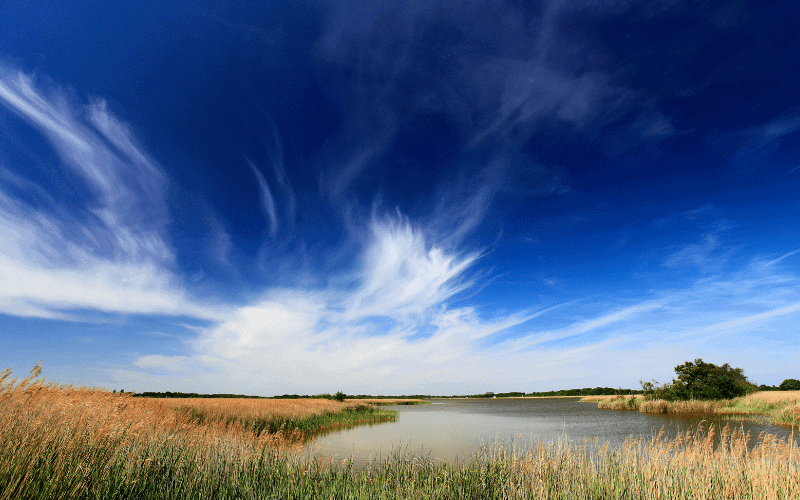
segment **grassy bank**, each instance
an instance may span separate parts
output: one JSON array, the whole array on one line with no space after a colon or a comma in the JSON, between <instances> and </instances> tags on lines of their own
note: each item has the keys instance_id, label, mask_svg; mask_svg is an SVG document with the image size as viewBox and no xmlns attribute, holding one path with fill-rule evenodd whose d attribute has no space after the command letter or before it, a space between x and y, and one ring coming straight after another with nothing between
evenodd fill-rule
<instances>
[{"instance_id":1,"label":"grassy bank","mask_svg":"<svg viewBox=\"0 0 800 500\"><path fill-rule=\"evenodd\" d=\"M657 400L647 401L641 396L594 396L582 398L581 402L598 402L598 408L624 410L637 410L645 413L668 414L703 413L713 413L741 415L763 416L772 424L777 425L796 426L800 420L800 391L764 391L729 400L721 400L703 401L699 400L685 401L671 401Z\"/></svg>"},{"instance_id":2,"label":"grassy bank","mask_svg":"<svg viewBox=\"0 0 800 500\"><path fill-rule=\"evenodd\" d=\"M339 427L348 427L363 423L395 420L397 414L393 411L379 409L365 402L348 402L344 403L325 399L239 400L189 399L159 399L186 417L188 421L198 425L209 425L242 429L252 433L257 437L264 433L269 434L278 434L295 439L302 439L324 430Z\"/></svg>"},{"instance_id":3,"label":"grassy bank","mask_svg":"<svg viewBox=\"0 0 800 500\"><path fill-rule=\"evenodd\" d=\"M721 445L713 446L715 429L690 431L666 442L659 437L648 443L633 438L617 449L604 442L586 441L581 445L539 443L535 446L488 447L467 463L449 464L396 455L356 475L348 460L314 457L306 458L292 451L292 441L283 433L253 432L253 415L260 415L258 407L202 407L206 415L201 419L175 409L175 402L122 396L107 391L40 383L7 381L7 371L0 385L0 499L69 498L103 499L234 498L432 498L455 499L467 498L618 499L732 498L755 499L800 498L800 457L787 442L764 434L748 452L747 437L726 428L722 432ZM318 416L328 411L319 407Z\"/></svg>"}]
</instances>

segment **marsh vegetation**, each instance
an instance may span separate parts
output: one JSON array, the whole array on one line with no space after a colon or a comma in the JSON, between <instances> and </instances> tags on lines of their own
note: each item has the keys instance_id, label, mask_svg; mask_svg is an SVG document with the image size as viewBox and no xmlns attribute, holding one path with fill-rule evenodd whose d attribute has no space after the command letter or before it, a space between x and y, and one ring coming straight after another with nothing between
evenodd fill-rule
<instances>
[{"instance_id":1,"label":"marsh vegetation","mask_svg":"<svg viewBox=\"0 0 800 500\"><path fill-rule=\"evenodd\" d=\"M357 472L351 460L297 454L297 439L310 429L299 423L313 418L314 425L327 426L339 417L324 416L364 412L360 417L386 418L379 410L328 400L147 399L101 390L34 381L38 368L25 381L10 380L10 370L3 371L0 384L0 499L53 498L583 498L800 498L799 456L791 441L764 434L752 439L737 429L703 426L668 439L661 434L648 441L631 437L618 447L592 438L580 442L535 443L485 446L467 461L449 463L396 453L376 465ZM344 422L364 421L347 415ZM277 428L262 422L282 422Z\"/></svg>"},{"instance_id":2,"label":"marsh vegetation","mask_svg":"<svg viewBox=\"0 0 800 500\"><path fill-rule=\"evenodd\" d=\"M674 368L677 376L671 383L659 386L657 382L642 382L643 393L639 395L591 396L580 399L585 402L598 402L598 408L622 410L637 410L643 413L658 414L709 414L714 413L739 415L741 420L758 420L762 417L771 424L796 427L800 413L800 389L800 384L794 379L786 379L780 387L761 392L757 386L749 381L741 368L733 368L727 363L720 366L697 359L693 362L686 362Z\"/></svg>"},{"instance_id":3,"label":"marsh vegetation","mask_svg":"<svg viewBox=\"0 0 800 500\"><path fill-rule=\"evenodd\" d=\"M642 396L597 396L581 398L581 402L597 402L600 409L633 410L653 414L707 414L711 413L737 415L739 420L766 421L773 425L796 426L800 420L800 391L769 391L767 392L758 392L734 399L673 401L659 400L647 400Z\"/></svg>"}]
</instances>

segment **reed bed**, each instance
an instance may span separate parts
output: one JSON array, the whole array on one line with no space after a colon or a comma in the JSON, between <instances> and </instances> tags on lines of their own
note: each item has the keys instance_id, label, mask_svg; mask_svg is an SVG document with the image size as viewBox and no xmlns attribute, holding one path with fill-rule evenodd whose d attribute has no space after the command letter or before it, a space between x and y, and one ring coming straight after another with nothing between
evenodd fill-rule
<instances>
[{"instance_id":1,"label":"reed bed","mask_svg":"<svg viewBox=\"0 0 800 500\"><path fill-rule=\"evenodd\" d=\"M694 413L715 413L721 408L718 401L693 400L685 401L675 401L653 400L651 401L643 401L639 407L639 411L646 413L666 414L673 413L679 414Z\"/></svg>"},{"instance_id":2,"label":"reed bed","mask_svg":"<svg viewBox=\"0 0 800 500\"><path fill-rule=\"evenodd\" d=\"M711 413L730 414L733 419L760 421L765 420L774 425L795 426L800 422L800 391L763 391L730 400L714 400L708 401L698 400L682 401L646 400L641 396L590 396L582 398L581 402L598 402L598 409L637 410L645 413L666 414L702 414Z\"/></svg>"},{"instance_id":3,"label":"reed bed","mask_svg":"<svg viewBox=\"0 0 800 500\"><path fill-rule=\"evenodd\" d=\"M639 395L634 395L630 396L626 395L612 396L602 395L604 396L590 396L581 399L581 402L597 402L600 409L630 410L637 410L644 413L669 414L670 413L678 414L695 413L713 413L718 412L724 407L725 403L718 401L705 401L701 400L681 401L649 400L645 400L643 396Z\"/></svg>"},{"instance_id":4,"label":"reed bed","mask_svg":"<svg viewBox=\"0 0 800 500\"><path fill-rule=\"evenodd\" d=\"M212 424L227 427L241 427L258 436L263 433L272 434L292 435L294 439L300 439L330 428L352 426L360 423L386 421L396 418L396 412L380 410L365 402L341 402L325 399L230 399L179 398L158 400L185 415L192 421L200 425Z\"/></svg>"},{"instance_id":5,"label":"reed bed","mask_svg":"<svg viewBox=\"0 0 800 500\"><path fill-rule=\"evenodd\" d=\"M768 415L772 423L783 425L796 425L800 411L800 391L762 391L726 402L721 402L717 411L721 413L754 414L761 414Z\"/></svg>"},{"instance_id":6,"label":"reed bed","mask_svg":"<svg viewBox=\"0 0 800 500\"><path fill-rule=\"evenodd\" d=\"M100 390L33 382L37 369L23 382L7 381L10 371L0 373L0 500L45 498L118 499L216 498L220 499L313 498L419 498L664 499L781 499L800 498L800 455L790 442L764 433L748 448L749 436L726 426L717 438L715 428L700 428L665 440L662 433L648 441L630 438L618 448L590 439L577 446L567 443L500 446L484 447L476 457L462 464L450 464L397 454L356 474L350 461L295 453L281 434L254 433L247 423L261 417L257 406L235 405L242 417L229 421L232 410L208 404L203 422L174 407L178 402L129 397ZM287 408L288 417L302 410Z\"/></svg>"},{"instance_id":7,"label":"reed bed","mask_svg":"<svg viewBox=\"0 0 800 500\"><path fill-rule=\"evenodd\" d=\"M67 386L36 379L42 370L38 364L22 382L10 379L10 368L0 373L0 498L73 498L93 484L140 481L141 471L159 465L180 463L188 457L194 462L212 466L222 460L224 467L251 462L267 452L278 457L301 449L303 439L315 430L367 421L382 421L395 418L396 413L361 404L350 404L324 400L280 401L260 400L160 399L138 398L101 389Z\"/></svg>"},{"instance_id":8,"label":"reed bed","mask_svg":"<svg viewBox=\"0 0 800 500\"><path fill-rule=\"evenodd\" d=\"M622 395L617 396L599 396L597 400L598 404L598 408L624 410L639 410L641 405L644 400L642 396L638 396L634 395L630 396Z\"/></svg>"}]
</instances>

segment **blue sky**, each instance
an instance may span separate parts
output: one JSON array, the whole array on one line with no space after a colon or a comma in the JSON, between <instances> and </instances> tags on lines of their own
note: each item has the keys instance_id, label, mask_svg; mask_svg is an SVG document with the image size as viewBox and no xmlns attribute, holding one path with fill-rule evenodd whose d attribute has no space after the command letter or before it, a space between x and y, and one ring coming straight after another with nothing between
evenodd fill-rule
<instances>
[{"instance_id":1,"label":"blue sky","mask_svg":"<svg viewBox=\"0 0 800 500\"><path fill-rule=\"evenodd\" d=\"M46 1L2 3L0 17L0 365L23 375L40 358L49 379L118 389L271 394L333 392L458 394L513 390L536 391L588 386L637 387L640 379L670 380L676 365L696 358L739 366L756 383L773 384L800 376L800 233L800 96L800 9L792 2L581 1L577 2L239 2L235 8L221 2Z\"/></svg>"}]
</instances>

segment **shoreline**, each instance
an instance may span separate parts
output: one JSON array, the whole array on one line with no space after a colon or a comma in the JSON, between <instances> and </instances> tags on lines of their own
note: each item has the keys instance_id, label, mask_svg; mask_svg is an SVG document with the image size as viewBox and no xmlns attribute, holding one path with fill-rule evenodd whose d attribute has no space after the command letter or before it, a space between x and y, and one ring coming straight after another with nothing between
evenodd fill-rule
<instances>
[{"instance_id":1,"label":"shoreline","mask_svg":"<svg viewBox=\"0 0 800 500\"><path fill-rule=\"evenodd\" d=\"M648 414L691 414L740 415L766 418L773 425L796 427L800 424L800 391L760 391L749 395L729 400L714 400L704 401L698 400L684 401L646 400L641 395L625 396L585 396L580 402L598 403L598 409L609 409L623 411L635 410Z\"/></svg>"}]
</instances>

